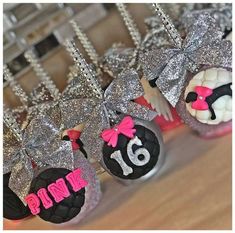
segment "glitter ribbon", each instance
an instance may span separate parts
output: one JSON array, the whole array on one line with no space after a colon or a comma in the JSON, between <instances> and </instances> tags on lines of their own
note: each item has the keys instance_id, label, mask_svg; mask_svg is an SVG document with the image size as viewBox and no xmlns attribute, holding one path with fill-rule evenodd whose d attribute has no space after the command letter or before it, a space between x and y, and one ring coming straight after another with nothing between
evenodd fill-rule
<instances>
[{"instance_id":1,"label":"glitter ribbon","mask_svg":"<svg viewBox=\"0 0 235 233\"><path fill-rule=\"evenodd\" d=\"M105 129L110 128L110 123L109 114L110 110L116 112L124 113L126 115L150 121L157 115L157 113L132 101L134 99L138 98L144 94L137 72L132 69L123 72L115 78L105 91L102 98L86 98L90 91L84 91L79 95L83 94L83 98L64 101L60 103L61 114L65 128L71 128L78 124L85 123L85 127L80 138L86 147L88 155L99 160L101 159L101 154L103 142L100 136L101 132Z\"/></svg>"},{"instance_id":2,"label":"glitter ribbon","mask_svg":"<svg viewBox=\"0 0 235 233\"><path fill-rule=\"evenodd\" d=\"M72 151L71 142L61 141L61 129L60 131L61 124L60 111L57 107L53 107L44 112L45 113L34 118L23 132L23 136L21 141L17 141L12 133L4 127L4 173L11 172L9 183L9 187L24 203L24 197L28 194L34 174L32 163L33 162L39 167L48 166L58 168L65 168L71 170L74 168L74 156Z\"/></svg>"},{"instance_id":3,"label":"glitter ribbon","mask_svg":"<svg viewBox=\"0 0 235 233\"><path fill-rule=\"evenodd\" d=\"M187 79L187 72L189 71L193 73L197 72L198 68L204 65L218 67L231 68L232 62L232 43L226 40L222 40L223 33L219 29L214 20L208 13L200 15L191 27L183 43L181 48L162 48L153 50L142 55L141 60L143 71L148 80L156 80L155 83L162 93L171 104L174 107L178 101Z\"/></svg>"},{"instance_id":4,"label":"glitter ribbon","mask_svg":"<svg viewBox=\"0 0 235 233\"><path fill-rule=\"evenodd\" d=\"M115 77L120 73L126 68L128 67L134 57L135 54L137 54L137 51L133 48L126 48L124 45L120 44L114 44L111 48L106 51L101 60L102 65L105 70L113 76Z\"/></svg>"},{"instance_id":5,"label":"glitter ribbon","mask_svg":"<svg viewBox=\"0 0 235 233\"><path fill-rule=\"evenodd\" d=\"M184 26L186 29L190 29L191 26L195 20L196 19L200 16L200 14L208 13L209 14L215 19L217 24L220 28L223 31L232 29L232 7L231 3L226 3L228 4L219 4L209 8L197 10L190 11L186 11L181 17L181 21Z\"/></svg>"}]
</instances>

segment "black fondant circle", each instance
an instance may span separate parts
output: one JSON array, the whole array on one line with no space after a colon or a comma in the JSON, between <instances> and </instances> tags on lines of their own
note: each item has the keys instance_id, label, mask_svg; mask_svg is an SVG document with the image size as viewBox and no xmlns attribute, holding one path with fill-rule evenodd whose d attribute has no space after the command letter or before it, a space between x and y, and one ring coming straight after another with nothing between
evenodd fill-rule
<instances>
[{"instance_id":1,"label":"black fondant circle","mask_svg":"<svg viewBox=\"0 0 235 233\"><path fill-rule=\"evenodd\" d=\"M103 160L106 166L112 174L120 178L125 179L133 179L131 180L137 179L145 175L153 169L157 163L160 151L160 145L157 137L152 131L145 127L141 125L135 125L136 132L135 134L141 141L143 145L141 146L133 145L133 152L139 148L144 148L148 150L150 154L150 159L148 163L142 166L138 166L132 163L129 158L127 152L127 144L131 139L121 134L118 137L118 142L115 148L108 146L106 142L103 147ZM110 158L112 153L119 150L120 150L124 161L129 166L133 169L133 173L128 175L124 175L121 167L118 162L114 159ZM139 155L139 159L141 160L141 155Z\"/></svg>"},{"instance_id":2,"label":"black fondant circle","mask_svg":"<svg viewBox=\"0 0 235 233\"><path fill-rule=\"evenodd\" d=\"M47 186L55 181L60 178L64 178L66 184L70 192L70 196L66 198L62 201L58 203L56 203L50 193L48 192L49 196L53 202L53 206L49 209L45 209L41 202L40 209L40 213L39 215L43 220L58 224L66 222L72 219L78 215L85 201L85 187L77 192L74 192L70 184L65 178L66 175L72 171L61 168L49 168L38 175L32 182L30 190L30 193L36 193L41 188L47 188Z\"/></svg>"},{"instance_id":3,"label":"black fondant circle","mask_svg":"<svg viewBox=\"0 0 235 233\"><path fill-rule=\"evenodd\" d=\"M8 186L10 175L10 173L6 173L8 174L4 174L3 179L3 214L4 218L12 220L17 220L22 219L31 215L31 213L28 207L25 206L17 196Z\"/></svg>"}]
</instances>

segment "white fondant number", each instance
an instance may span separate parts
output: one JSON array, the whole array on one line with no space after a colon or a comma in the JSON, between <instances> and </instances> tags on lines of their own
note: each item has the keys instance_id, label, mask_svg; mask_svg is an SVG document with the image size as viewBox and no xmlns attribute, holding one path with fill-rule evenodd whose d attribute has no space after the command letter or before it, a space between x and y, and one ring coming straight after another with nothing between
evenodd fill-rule
<instances>
[{"instance_id":1,"label":"white fondant number","mask_svg":"<svg viewBox=\"0 0 235 233\"><path fill-rule=\"evenodd\" d=\"M138 149L134 152L132 147L135 145L141 146L143 145L140 139L136 136L131 140L130 140L127 146L127 154L130 160L134 165L139 166L143 166L149 162L150 158L150 154L148 150L144 148L140 148ZM123 175L127 176L128 175L132 173L133 173L133 169L124 162L126 161L124 161L120 150L113 152L110 157L118 162L121 167L123 171ZM139 155L143 155L144 157L140 161L139 156Z\"/></svg>"},{"instance_id":2,"label":"white fondant number","mask_svg":"<svg viewBox=\"0 0 235 233\"><path fill-rule=\"evenodd\" d=\"M113 152L110 157L113 159L114 159L118 162L121 167L123 171L123 175L127 176L128 175L132 173L133 173L133 169L125 163L125 162L122 157L121 151L119 150L114 152Z\"/></svg>"}]
</instances>

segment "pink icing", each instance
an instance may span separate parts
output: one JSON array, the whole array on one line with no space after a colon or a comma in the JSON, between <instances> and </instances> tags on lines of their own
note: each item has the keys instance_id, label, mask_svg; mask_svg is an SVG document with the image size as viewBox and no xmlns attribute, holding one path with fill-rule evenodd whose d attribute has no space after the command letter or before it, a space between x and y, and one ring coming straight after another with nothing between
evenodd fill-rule
<instances>
[{"instance_id":1,"label":"pink icing","mask_svg":"<svg viewBox=\"0 0 235 233\"><path fill-rule=\"evenodd\" d=\"M45 208L46 209L47 209L53 206L53 202L50 198L47 193L47 190L44 188L42 188L38 190L37 195L41 200L43 205Z\"/></svg>"},{"instance_id":2,"label":"pink icing","mask_svg":"<svg viewBox=\"0 0 235 233\"><path fill-rule=\"evenodd\" d=\"M36 194L32 193L28 195L25 198L26 203L27 203L29 208L30 208L32 214L35 215L39 214L40 212L40 201Z\"/></svg>"},{"instance_id":3,"label":"pink icing","mask_svg":"<svg viewBox=\"0 0 235 233\"><path fill-rule=\"evenodd\" d=\"M109 146L116 147L118 140L118 135L121 134L122 134L130 138L133 138L136 131L136 129L134 129L134 123L133 119L129 116L127 116L123 118L123 119L120 123L113 128L109 129L105 129L101 134L102 139L103 139L106 143L107 141Z\"/></svg>"},{"instance_id":4,"label":"pink icing","mask_svg":"<svg viewBox=\"0 0 235 233\"><path fill-rule=\"evenodd\" d=\"M57 203L61 201L65 198L69 196L70 194L70 193L63 178L60 178L56 180L56 182L49 185L48 186L48 190L54 198Z\"/></svg>"},{"instance_id":5,"label":"pink icing","mask_svg":"<svg viewBox=\"0 0 235 233\"><path fill-rule=\"evenodd\" d=\"M199 110L208 110L208 105L206 101L206 97L210 96L213 92L213 90L207 87L201 86L196 86L195 88L195 92L198 94L197 99L197 100L192 103L192 109Z\"/></svg>"},{"instance_id":6,"label":"pink icing","mask_svg":"<svg viewBox=\"0 0 235 233\"><path fill-rule=\"evenodd\" d=\"M79 169L77 169L67 175L66 178L68 180L72 187L75 193L76 192L78 191L86 186L87 186L88 182L81 177L81 170Z\"/></svg>"}]
</instances>

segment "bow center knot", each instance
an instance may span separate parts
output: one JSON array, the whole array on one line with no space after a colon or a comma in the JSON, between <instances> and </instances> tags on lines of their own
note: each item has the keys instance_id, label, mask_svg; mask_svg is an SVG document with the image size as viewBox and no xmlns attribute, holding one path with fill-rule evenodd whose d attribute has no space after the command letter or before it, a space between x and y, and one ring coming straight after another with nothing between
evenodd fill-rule
<instances>
[{"instance_id":1,"label":"bow center knot","mask_svg":"<svg viewBox=\"0 0 235 233\"><path fill-rule=\"evenodd\" d=\"M121 134L122 134L129 138L133 138L136 131L136 129L134 129L134 123L133 119L129 116L127 116L123 118L123 119L119 124L110 129L106 129L102 132L101 136L104 141L108 143L109 146L116 147L117 145L118 139L118 135Z\"/></svg>"},{"instance_id":2,"label":"bow center knot","mask_svg":"<svg viewBox=\"0 0 235 233\"><path fill-rule=\"evenodd\" d=\"M28 156L27 152L26 147L22 147L20 151L20 159L22 159L26 156Z\"/></svg>"},{"instance_id":3,"label":"bow center knot","mask_svg":"<svg viewBox=\"0 0 235 233\"><path fill-rule=\"evenodd\" d=\"M192 104L192 108L196 110L207 110L209 106L208 105L207 100L206 102L206 98L212 94L213 90L207 87L201 86L196 86L195 89L195 91L197 95L197 99Z\"/></svg>"},{"instance_id":4,"label":"bow center knot","mask_svg":"<svg viewBox=\"0 0 235 233\"><path fill-rule=\"evenodd\" d=\"M115 132L118 132L119 130L117 126L116 126L113 128Z\"/></svg>"}]
</instances>

